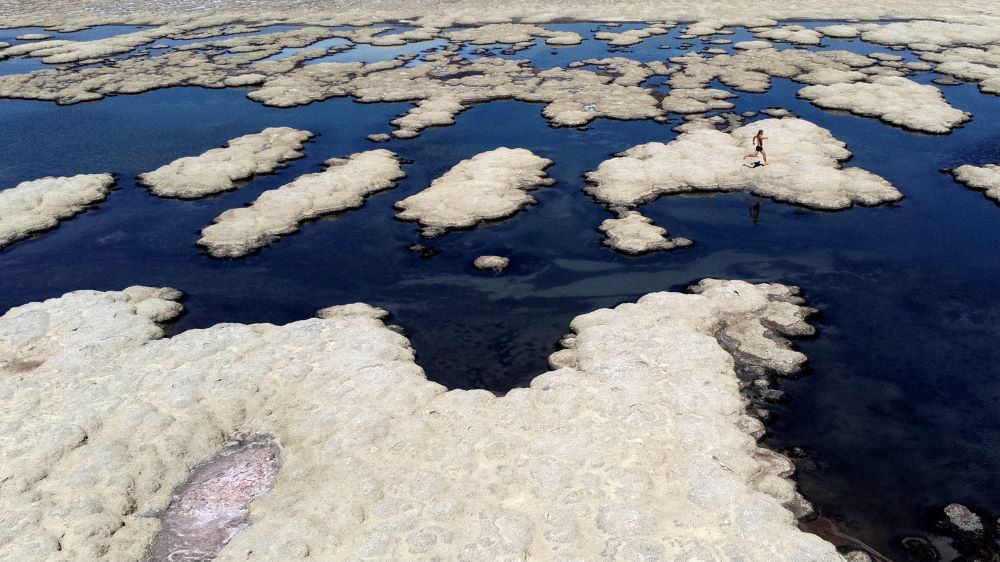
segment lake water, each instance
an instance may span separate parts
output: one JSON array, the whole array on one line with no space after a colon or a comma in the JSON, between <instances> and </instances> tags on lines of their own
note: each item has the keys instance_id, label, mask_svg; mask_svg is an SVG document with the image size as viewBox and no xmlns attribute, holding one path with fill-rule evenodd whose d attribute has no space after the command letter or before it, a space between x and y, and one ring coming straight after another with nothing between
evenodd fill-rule
<instances>
[{"instance_id":1,"label":"lake water","mask_svg":"<svg viewBox=\"0 0 1000 562\"><path fill-rule=\"evenodd\" d=\"M0 99L0 187L44 176L112 171L119 182L106 202L45 235L0 251L0 310L80 289L116 290L136 283L184 290L186 314L170 327L171 333L226 322L287 322L308 317L323 306L362 301L390 310L392 322L404 327L429 378L452 388L484 388L501 393L547 370L547 359L575 315L636 299L649 291L680 290L706 276L802 285L809 304L820 309L817 337L796 342L811 363L804 377L779 383L791 400L772 408L778 415L765 442L776 448L796 446L811 452L797 477L804 495L845 531L892 558L900 557L899 537L926 533L926 510L955 500L1000 513L1000 411L1000 350L1000 207L956 183L941 168L1000 161L1000 98L980 95L973 84L941 88L952 106L974 113L974 120L949 135L920 135L852 115L823 111L794 96L800 86L778 78L766 94L738 93L736 113L781 106L831 131L856 154L850 164L883 176L906 196L895 206L825 213L762 200L758 222L751 217L752 196L740 194L667 197L643 206L641 211L674 234L694 239L694 248L630 259L603 247L596 227L611 214L583 193L583 175L613 154L640 143L674 139L671 122L597 120L584 130L550 127L541 116L542 105L505 101L473 106L450 127L427 129L418 138L373 145L365 136L390 130L388 122L411 104L358 104L343 97L292 109L269 108L245 98L246 90L169 89L64 107L42 102ZM389 148L407 159L405 179L395 189L373 196L362 209L305 225L302 230L242 260L211 259L195 245L200 230L225 209L241 206L299 175L321 170L323 160L377 147ZM393 220L393 203L421 190L461 159L501 146L524 147L555 162L548 171L557 184L534 192L539 204L497 224L422 241L414 224ZM319 134L305 149L305 157L240 189L201 201L160 200L135 183L135 175L269 126L292 126ZM556 49L541 44L509 56L487 46L494 57L530 58L543 68L608 54L656 61L685 52L675 30L628 49L610 49L591 35L597 24L559 24L586 36L582 46ZM413 47L361 47L335 55L329 60L384 60ZM510 256L512 267L500 275L474 270L472 260L483 253ZM855 41L824 40L824 49L887 50ZM441 253L427 260L406 249L413 243L426 243ZM688 39L691 50L726 46ZM32 30L5 30L0 41ZM925 83L936 75L924 72L912 78ZM0 71L21 63L17 60L0 62ZM730 39L751 38L743 29Z\"/></svg>"}]
</instances>

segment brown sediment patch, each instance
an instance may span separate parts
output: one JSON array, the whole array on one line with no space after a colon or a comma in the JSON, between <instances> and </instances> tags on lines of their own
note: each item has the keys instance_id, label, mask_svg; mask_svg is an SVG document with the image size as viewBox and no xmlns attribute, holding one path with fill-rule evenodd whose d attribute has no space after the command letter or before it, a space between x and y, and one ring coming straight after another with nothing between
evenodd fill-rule
<instances>
[{"instance_id":1,"label":"brown sediment patch","mask_svg":"<svg viewBox=\"0 0 1000 562\"><path fill-rule=\"evenodd\" d=\"M160 516L162 526L152 543L146 559L150 562L180 562L212 559L233 536L249 524L250 505L253 500L274 488L280 466L280 448L270 437L257 437L249 439L242 439L196 466L188 479L175 490L170 503Z\"/></svg>"},{"instance_id":2,"label":"brown sediment patch","mask_svg":"<svg viewBox=\"0 0 1000 562\"><path fill-rule=\"evenodd\" d=\"M4 367L11 372L16 373L22 373L29 372L40 366L44 362L40 361L26 361L15 360L8 362Z\"/></svg>"}]
</instances>

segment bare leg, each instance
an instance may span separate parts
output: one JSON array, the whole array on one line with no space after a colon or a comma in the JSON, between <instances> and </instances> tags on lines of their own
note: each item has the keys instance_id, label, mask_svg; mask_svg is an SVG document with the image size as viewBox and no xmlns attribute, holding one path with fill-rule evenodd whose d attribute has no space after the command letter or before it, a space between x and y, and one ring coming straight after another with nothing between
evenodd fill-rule
<instances>
[{"instance_id":1,"label":"bare leg","mask_svg":"<svg viewBox=\"0 0 1000 562\"><path fill-rule=\"evenodd\" d=\"M767 156L765 151L761 150L760 153L763 159L763 164L766 165L767 165Z\"/></svg>"}]
</instances>

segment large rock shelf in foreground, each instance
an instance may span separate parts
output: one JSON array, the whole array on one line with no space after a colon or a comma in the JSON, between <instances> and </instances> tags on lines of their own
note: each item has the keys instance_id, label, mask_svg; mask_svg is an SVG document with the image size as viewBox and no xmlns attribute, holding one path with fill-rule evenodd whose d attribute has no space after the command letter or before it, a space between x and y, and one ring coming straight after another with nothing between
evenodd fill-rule
<instances>
[{"instance_id":1,"label":"large rock shelf in foreground","mask_svg":"<svg viewBox=\"0 0 1000 562\"><path fill-rule=\"evenodd\" d=\"M280 465L273 488L252 500L248 521L219 552L216 560L555 560L718 559L805 561L842 560L830 544L797 528L795 515L806 508L790 482L791 461L757 445L761 424L745 414L747 405L737 373L795 372L805 360L784 337L813 333L797 290L781 285L705 280L685 294L665 292L575 318L564 348L550 357L554 369L500 398L486 391L449 390L426 379L406 338L383 324L384 311L360 303L326 308L313 318L282 326L223 324L166 338L158 324L180 314L179 291L134 286L121 292L80 291L13 309L0 318L0 392L5 398L0 473L0 551L15 560L141 560L155 539L173 492L203 460L213 458L233 440L267 435L279 449Z\"/></svg>"}]
</instances>

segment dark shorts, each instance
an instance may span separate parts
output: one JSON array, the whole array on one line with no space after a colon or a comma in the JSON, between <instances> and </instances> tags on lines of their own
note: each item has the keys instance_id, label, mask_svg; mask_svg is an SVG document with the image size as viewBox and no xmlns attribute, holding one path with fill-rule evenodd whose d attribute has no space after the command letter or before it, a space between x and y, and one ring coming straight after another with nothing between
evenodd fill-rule
<instances>
[{"instance_id":1,"label":"dark shorts","mask_svg":"<svg viewBox=\"0 0 1000 562\"><path fill-rule=\"evenodd\" d=\"M756 147L756 152L761 152L763 151L763 147L759 145L757 146Z\"/></svg>"}]
</instances>

